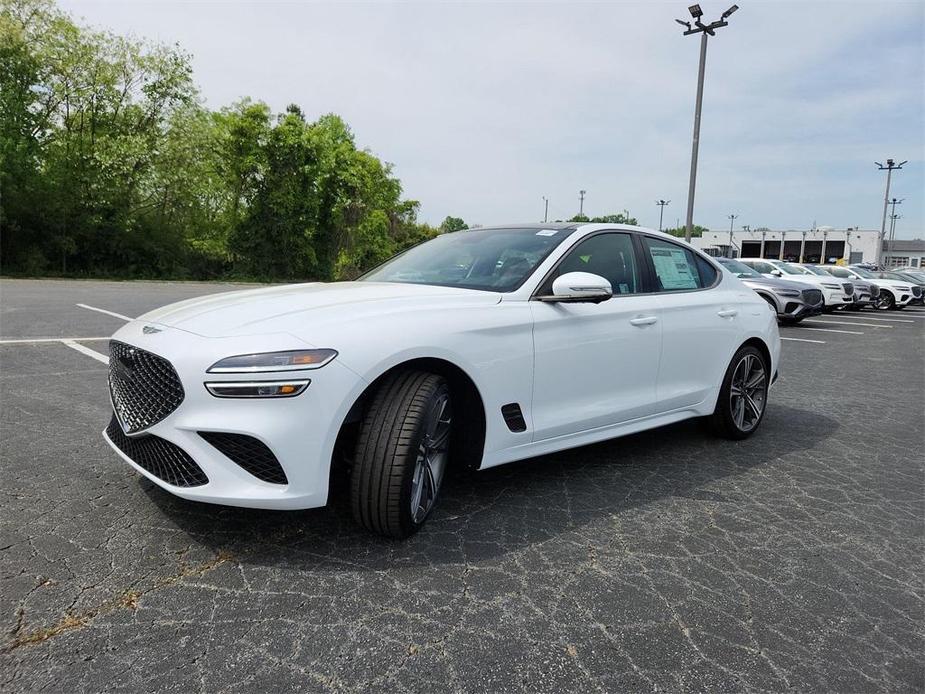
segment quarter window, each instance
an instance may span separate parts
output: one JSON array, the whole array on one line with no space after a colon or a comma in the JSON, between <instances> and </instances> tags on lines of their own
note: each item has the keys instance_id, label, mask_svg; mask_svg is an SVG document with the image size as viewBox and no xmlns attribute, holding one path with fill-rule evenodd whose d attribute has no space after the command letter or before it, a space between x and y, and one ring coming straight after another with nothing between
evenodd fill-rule
<instances>
[{"instance_id":1,"label":"quarter window","mask_svg":"<svg viewBox=\"0 0 925 694\"><path fill-rule=\"evenodd\" d=\"M641 282L636 262L632 240L629 234L621 233L603 233L594 235L582 241L565 256L556 270L541 288L540 294L551 294L551 287L554 279L569 272L587 272L603 277L609 281L614 295L637 293L641 291Z\"/></svg>"},{"instance_id":2,"label":"quarter window","mask_svg":"<svg viewBox=\"0 0 925 694\"><path fill-rule=\"evenodd\" d=\"M644 241L654 267L659 291L681 291L704 288L712 285L716 277L716 272L710 265L688 249L673 243L652 238L647 236Z\"/></svg>"}]
</instances>

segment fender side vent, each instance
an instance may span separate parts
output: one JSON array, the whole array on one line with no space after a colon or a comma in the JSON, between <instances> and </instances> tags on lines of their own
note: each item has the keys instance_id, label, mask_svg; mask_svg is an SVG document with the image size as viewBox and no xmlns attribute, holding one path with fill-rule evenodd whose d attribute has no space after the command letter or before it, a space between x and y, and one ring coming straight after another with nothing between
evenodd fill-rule
<instances>
[{"instance_id":1,"label":"fender side vent","mask_svg":"<svg viewBox=\"0 0 925 694\"><path fill-rule=\"evenodd\" d=\"M501 407L501 413L510 431L517 433L522 432L526 430L526 425L519 403L509 403Z\"/></svg>"}]
</instances>

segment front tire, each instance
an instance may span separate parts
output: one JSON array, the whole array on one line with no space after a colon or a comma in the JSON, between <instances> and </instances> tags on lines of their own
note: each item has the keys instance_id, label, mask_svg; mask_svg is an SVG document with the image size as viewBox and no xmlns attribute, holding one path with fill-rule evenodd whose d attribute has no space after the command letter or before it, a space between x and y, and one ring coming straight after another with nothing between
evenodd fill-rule
<instances>
[{"instance_id":1,"label":"front tire","mask_svg":"<svg viewBox=\"0 0 925 694\"><path fill-rule=\"evenodd\" d=\"M452 405L448 383L441 375L415 370L407 370L388 376L376 392L366 414L359 434L351 477L351 504L355 520L370 531L390 538L406 538L420 529L436 505L448 461L450 437L452 429Z\"/></svg>"},{"instance_id":2,"label":"front tire","mask_svg":"<svg viewBox=\"0 0 925 694\"><path fill-rule=\"evenodd\" d=\"M761 352L753 346L745 345L735 354L726 372L714 412L710 419L711 426L719 436L734 440L742 440L753 434L761 423L766 409L769 382L768 367Z\"/></svg>"},{"instance_id":3,"label":"front tire","mask_svg":"<svg viewBox=\"0 0 925 694\"><path fill-rule=\"evenodd\" d=\"M882 290L876 302L875 308L879 310L892 310L895 306L895 299L892 293L887 290Z\"/></svg>"}]
</instances>

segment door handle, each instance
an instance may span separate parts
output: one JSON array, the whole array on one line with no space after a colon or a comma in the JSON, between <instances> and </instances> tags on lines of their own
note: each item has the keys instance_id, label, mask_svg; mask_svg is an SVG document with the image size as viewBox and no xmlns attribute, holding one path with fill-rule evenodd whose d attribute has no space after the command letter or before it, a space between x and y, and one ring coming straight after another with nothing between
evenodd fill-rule
<instances>
[{"instance_id":1,"label":"door handle","mask_svg":"<svg viewBox=\"0 0 925 694\"><path fill-rule=\"evenodd\" d=\"M723 318L730 318L735 316L739 313L737 309L723 309L719 311L718 310L717 315Z\"/></svg>"},{"instance_id":2,"label":"door handle","mask_svg":"<svg viewBox=\"0 0 925 694\"><path fill-rule=\"evenodd\" d=\"M653 324L657 322L657 317L653 316L642 316L644 317L639 317L629 320L630 324L636 326L645 326Z\"/></svg>"}]
</instances>

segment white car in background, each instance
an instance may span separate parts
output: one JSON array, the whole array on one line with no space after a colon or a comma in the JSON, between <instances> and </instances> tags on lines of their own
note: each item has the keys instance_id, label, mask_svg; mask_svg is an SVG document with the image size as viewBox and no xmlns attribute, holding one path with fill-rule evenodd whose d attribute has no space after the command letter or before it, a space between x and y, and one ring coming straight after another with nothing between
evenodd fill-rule
<instances>
[{"instance_id":1,"label":"white car in background","mask_svg":"<svg viewBox=\"0 0 925 694\"><path fill-rule=\"evenodd\" d=\"M878 278L878 274L856 266L820 265L820 267L837 279L861 280L878 287L880 291L875 307L880 310L902 309L914 299L913 286L909 283L901 280L885 279Z\"/></svg>"},{"instance_id":2,"label":"white car in background","mask_svg":"<svg viewBox=\"0 0 925 694\"><path fill-rule=\"evenodd\" d=\"M747 258L737 259L765 276L785 279L820 288L823 294L823 311L827 312L853 304L854 285L850 282L840 281L816 274L801 266L783 261L767 259Z\"/></svg>"},{"instance_id":3,"label":"white car in background","mask_svg":"<svg viewBox=\"0 0 925 694\"><path fill-rule=\"evenodd\" d=\"M852 278L851 281L854 287L853 302L851 306L847 307L853 310L860 310L866 306L876 307L879 298L880 288L869 281ZM820 266L811 264L802 264L801 266L818 275L825 277L829 277L833 276Z\"/></svg>"},{"instance_id":4,"label":"white car in background","mask_svg":"<svg viewBox=\"0 0 925 694\"><path fill-rule=\"evenodd\" d=\"M722 436L742 440L756 431L764 417L769 387L778 374L780 343L775 313L762 298L706 255L668 235L637 227L600 224L552 224L494 228L448 233L407 250L356 281L279 286L211 295L159 308L126 324L111 339L109 385L114 413L104 438L129 465L167 491L190 500L256 508L301 509L325 505L332 473L350 475L350 500L356 520L371 532L402 538L418 530L435 507L448 465L483 469L697 417L707 417Z\"/></svg>"}]
</instances>

